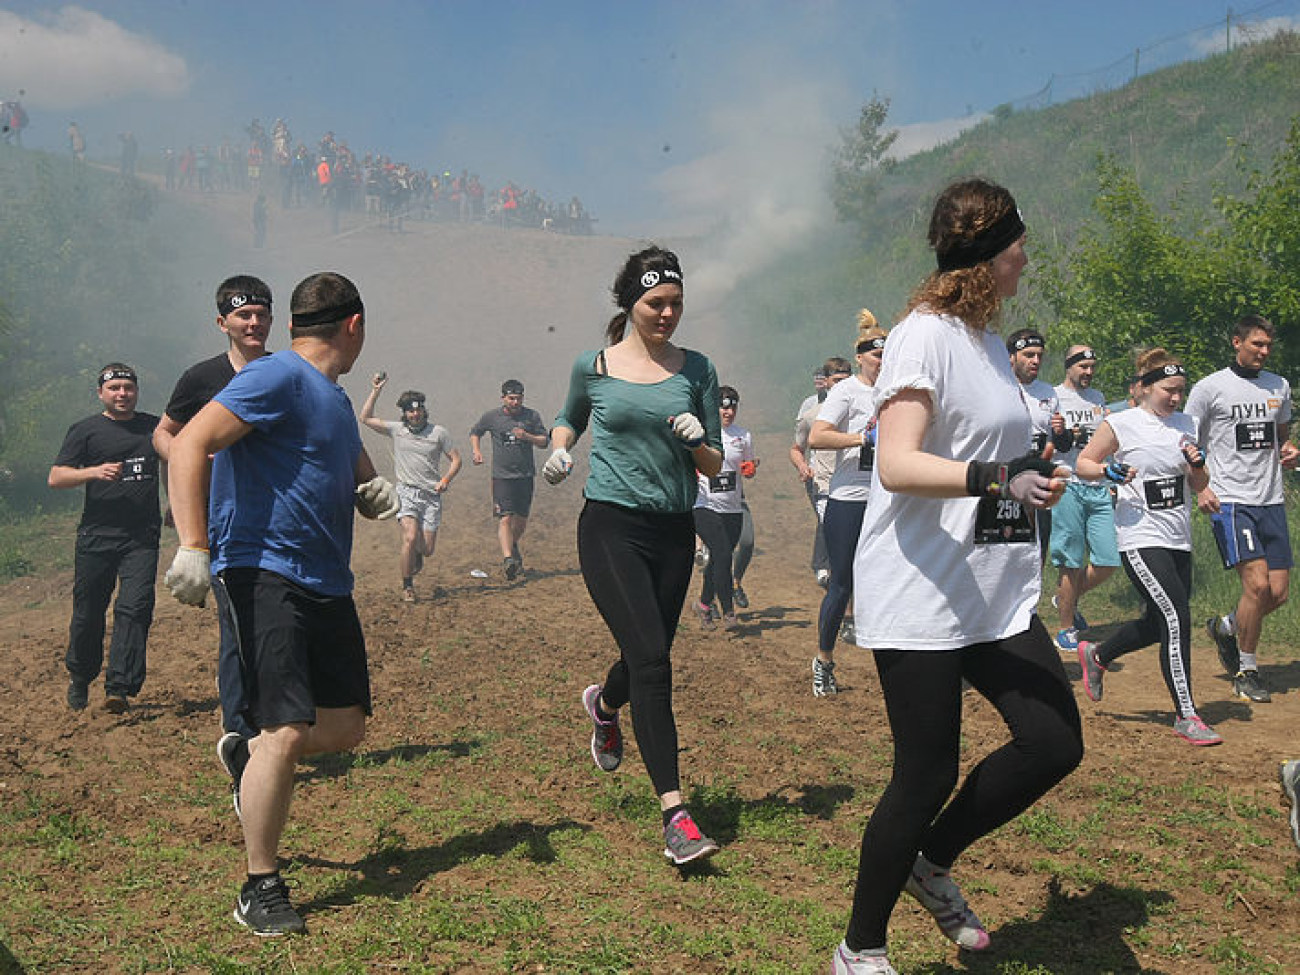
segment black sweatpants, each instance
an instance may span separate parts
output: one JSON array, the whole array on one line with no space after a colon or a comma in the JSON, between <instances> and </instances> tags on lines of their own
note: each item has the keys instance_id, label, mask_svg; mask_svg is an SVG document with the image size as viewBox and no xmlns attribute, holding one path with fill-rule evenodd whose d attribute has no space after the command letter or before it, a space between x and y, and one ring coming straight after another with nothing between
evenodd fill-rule
<instances>
[{"instance_id":1,"label":"black sweatpants","mask_svg":"<svg viewBox=\"0 0 1300 975\"><path fill-rule=\"evenodd\" d=\"M948 867L976 840L1016 817L1078 766L1084 752L1080 718L1072 691L1055 646L1037 616L1022 634L949 652L874 650L894 742L894 765L891 779L864 832L852 913L845 940L853 951L886 945L888 920L919 852L937 866ZM1013 736L974 767L949 802L959 770L963 678L995 706Z\"/></svg>"},{"instance_id":2,"label":"black sweatpants","mask_svg":"<svg viewBox=\"0 0 1300 975\"><path fill-rule=\"evenodd\" d=\"M729 615L734 613L733 554L741 533L743 518L741 513L722 513L706 508L698 507L693 510L694 529L709 551L709 563L703 573L703 581L700 599L700 604L709 605L716 595L720 603L722 612Z\"/></svg>"},{"instance_id":3,"label":"black sweatpants","mask_svg":"<svg viewBox=\"0 0 1300 975\"><path fill-rule=\"evenodd\" d=\"M680 788L677 732L672 708L671 649L693 569L694 527L691 512L655 514L588 499L578 520L578 552L582 575L592 599L618 645L620 657L609 670L601 696L613 709L630 702L636 741L657 796Z\"/></svg>"},{"instance_id":4,"label":"black sweatpants","mask_svg":"<svg viewBox=\"0 0 1300 975\"><path fill-rule=\"evenodd\" d=\"M127 538L78 534L75 548L73 606L65 664L71 677L88 684L98 676L103 665L107 609L115 587L118 594L113 608L114 622L104 686L107 695L135 696L140 691L146 676L146 644L154 610L158 544L153 540L142 542Z\"/></svg>"}]
</instances>

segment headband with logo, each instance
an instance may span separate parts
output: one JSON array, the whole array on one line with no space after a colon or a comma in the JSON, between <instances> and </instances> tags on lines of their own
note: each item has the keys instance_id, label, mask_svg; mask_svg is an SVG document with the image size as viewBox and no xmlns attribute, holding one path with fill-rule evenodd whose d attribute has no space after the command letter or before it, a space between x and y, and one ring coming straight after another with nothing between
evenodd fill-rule
<instances>
[{"instance_id":1,"label":"headband with logo","mask_svg":"<svg viewBox=\"0 0 1300 975\"><path fill-rule=\"evenodd\" d=\"M1164 379L1179 377L1186 377L1187 373L1182 364L1171 363L1152 369L1138 377L1138 382L1145 387Z\"/></svg>"},{"instance_id":2,"label":"headband with logo","mask_svg":"<svg viewBox=\"0 0 1300 975\"><path fill-rule=\"evenodd\" d=\"M1067 357L1065 361L1066 369L1082 361L1095 361L1097 357L1094 351L1090 349L1083 349Z\"/></svg>"},{"instance_id":3,"label":"headband with logo","mask_svg":"<svg viewBox=\"0 0 1300 975\"><path fill-rule=\"evenodd\" d=\"M102 386L110 381L122 379L128 380L138 385L138 378L134 370L127 368L109 368L101 372L98 378L98 386Z\"/></svg>"},{"instance_id":4,"label":"headband with logo","mask_svg":"<svg viewBox=\"0 0 1300 975\"><path fill-rule=\"evenodd\" d=\"M1020 337L1008 343L1008 352L1015 353L1030 348L1045 348L1045 342L1042 336L1035 334Z\"/></svg>"},{"instance_id":5,"label":"headband with logo","mask_svg":"<svg viewBox=\"0 0 1300 975\"><path fill-rule=\"evenodd\" d=\"M878 336L860 341L856 344L855 352L859 354L870 351L883 350L885 343L885 338L881 336Z\"/></svg>"},{"instance_id":6,"label":"headband with logo","mask_svg":"<svg viewBox=\"0 0 1300 975\"><path fill-rule=\"evenodd\" d=\"M734 409L739 405L739 397L724 396L719 399L720 407Z\"/></svg>"},{"instance_id":7,"label":"headband with logo","mask_svg":"<svg viewBox=\"0 0 1300 975\"><path fill-rule=\"evenodd\" d=\"M937 270L944 272L973 267L995 257L1025 234L1025 225L1018 209L1013 207L993 224L976 234L970 241L957 243L942 252L936 252Z\"/></svg>"},{"instance_id":8,"label":"headband with logo","mask_svg":"<svg viewBox=\"0 0 1300 975\"><path fill-rule=\"evenodd\" d=\"M227 297L222 301L218 303L218 312L224 317L239 309L248 305L263 306L270 312L272 303L270 295L265 296L248 293L237 293Z\"/></svg>"},{"instance_id":9,"label":"headband with logo","mask_svg":"<svg viewBox=\"0 0 1300 975\"><path fill-rule=\"evenodd\" d=\"M642 296L650 290L662 284L675 284L680 287L684 287L683 275L679 267L672 266L659 269L646 271L624 293L619 296L619 306L626 310L630 310Z\"/></svg>"}]
</instances>

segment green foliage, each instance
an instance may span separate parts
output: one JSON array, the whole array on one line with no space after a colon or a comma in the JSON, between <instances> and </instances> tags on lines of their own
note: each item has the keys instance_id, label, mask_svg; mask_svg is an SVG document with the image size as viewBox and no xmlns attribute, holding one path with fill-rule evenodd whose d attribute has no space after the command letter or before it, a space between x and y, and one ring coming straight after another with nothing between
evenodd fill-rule
<instances>
[{"instance_id":1,"label":"green foliage","mask_svg":"<svg viewBox=\"0 0 1300 975\"><path fill-rule=\"evenodd\" d=\"M870 226L869 217L874 207L882 170L888 166L885 156L898 137L897 130L884 130L891 100L874 95L862 108L856 126L841 132L841 143L833 157L830 188L830 195L839 219L858 225L860 230L868 233Z\"/></svg>"}]
</instances>

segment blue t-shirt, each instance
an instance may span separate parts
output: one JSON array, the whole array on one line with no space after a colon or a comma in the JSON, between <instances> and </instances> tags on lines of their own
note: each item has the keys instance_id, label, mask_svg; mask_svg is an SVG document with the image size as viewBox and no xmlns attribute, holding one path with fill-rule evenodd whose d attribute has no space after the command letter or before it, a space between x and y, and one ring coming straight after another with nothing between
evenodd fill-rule
<instances>
[{"instance_id":1,"label":"blue t-shirt","mask_svg":"<svg viewBox=\"0 0 1300 975\"><path fill-rule=\"evenodd\" d=\"M280 574L317 593L328 596L348 595L353 587L350 558L353 531L355 472L362 445L352 405L344 390L295 352L287 349L255 360L243 368L214 399L255 429L214 458L209 532L214 572L233 567L258 567Z\"/></svg>"}]
</instances>

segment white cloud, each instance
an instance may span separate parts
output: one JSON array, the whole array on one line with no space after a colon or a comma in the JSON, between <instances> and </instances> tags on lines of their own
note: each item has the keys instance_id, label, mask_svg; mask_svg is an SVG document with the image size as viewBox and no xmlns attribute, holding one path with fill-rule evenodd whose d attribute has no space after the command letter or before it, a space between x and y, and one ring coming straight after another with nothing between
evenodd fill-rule
<instances>
[{"instance_id":1,"label":"white cloud","mask_svg":"<svg viewBox=\"0 0 1300 975\"><path fill-rule=\"evenodd\" d=\"M1281 32L1300 30L1300 17L1274 17L1245 22L1234 21L1232 25L1232 39L1234 46L1265 40ZM1224 52L1224 30L1215 29L1206 31L1194 37L1191 42L1192 49L1198 54L1204 55Z\"/></svg>"},{"instance_id":2,"label":"white cloud","mask_svg":"<svg viewBox=\"0 0 1300 975\"><path fill-rule=\"evenodd\" d=\"M981 113L963 117L921 122L897 126L898 135L888 155L895 159L902 159L953 140L962 132L977 125L989 116Z\"/></svg>"},{"instance_id":3,"label":"white cloud","mask_svg":"<svg viewBox=\"0 0 1300 975\"><path fill-rule=\"evenodd\" d=\"M189 85L189 72L185 60L149 38L130 31L96 13L72 5L34 20L0 9L0 94L12 95L24 88L24 100L30 109L65 110L100 104L125 96L174 97L184 94Z\"/></svg>"}]
</instances>

